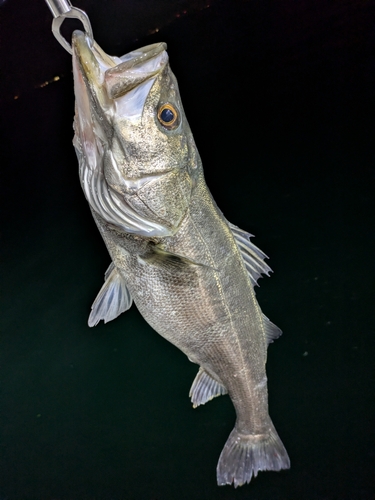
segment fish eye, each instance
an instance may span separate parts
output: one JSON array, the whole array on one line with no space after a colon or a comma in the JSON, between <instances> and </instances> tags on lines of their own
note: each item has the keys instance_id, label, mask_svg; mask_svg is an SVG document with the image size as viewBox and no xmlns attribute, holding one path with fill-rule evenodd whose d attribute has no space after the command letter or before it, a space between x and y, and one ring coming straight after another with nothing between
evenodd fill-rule
<instances>
[{"instance_id":1,"label":"fish eye","mask_svg":"<svg viewBox=\"0 0 375 500\"><path fill-rule=\"evenodd\" d=\"M178 114L177 110L170 104L168 103L163 105L159 108L157 116L159 121L162 125L168 129L176 128L174 127L177 126L178 120Z\"/></svg>"}]
</instances>

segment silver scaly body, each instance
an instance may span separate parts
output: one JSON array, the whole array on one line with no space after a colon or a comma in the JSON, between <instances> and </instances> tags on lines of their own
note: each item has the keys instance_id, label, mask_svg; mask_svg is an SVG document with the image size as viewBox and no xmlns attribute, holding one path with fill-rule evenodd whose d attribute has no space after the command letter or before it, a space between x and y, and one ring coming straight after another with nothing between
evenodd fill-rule
<instances>
[{"instance_id":1,"label":"silver scaly body","mask_svg":"<svg viewBox=\"0 0 375 500\"><path fill-rule=\"evenodd\" d=\"M257 302L253 287L262 273L268 274L270 269L264 261L265 256L250 240L250 235L227 221L216 205L205 183L200 159L182 107L176 79L170 69L165 44L154 44L119 58L107 56L95 43L91 45L83 33L75 32L73 39L73 63L76 99L75 136L74 143L79 161L81 184L95 220L112 259L112 263L105 276L105 282L92 307L88 325L94 326L101 320L110 321L129 308L133 300L146 321L160 334L179 348L200 367L190 392L193 405L198 406L221 394L229 394L237 414L236 424L221 454L217 469L218 484L232 484L238 486L250 481L261 470L281 470L289 467L289 458L268 414L267 380L265 369L268 344L282 332L263 315Z\"/></svg>"}]
</instances>

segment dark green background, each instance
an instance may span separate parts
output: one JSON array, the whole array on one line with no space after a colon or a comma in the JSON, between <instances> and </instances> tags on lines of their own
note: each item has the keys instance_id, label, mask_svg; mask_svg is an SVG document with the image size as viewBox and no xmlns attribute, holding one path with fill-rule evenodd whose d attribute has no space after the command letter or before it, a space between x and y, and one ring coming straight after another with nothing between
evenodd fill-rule
<instances>
[{"instance_id":1,"label":"dark green background","mask_svg":"<svg viewBox=\"0 0 375 500\"><path fill-rule=\"evenodd\" d=\"M281 473L263 472L249 485L236 489L216 486L215 470L218 457L235 420L229 397L221 397L194 411L187 396L197 368L146 324L135 307L111 323L88 329L87 318L109 260L79 185L76 159L71 143L74 106L70 56L57 44L50 31L51 16L43 1L9 0L0 3L1 197L2 213L1 236L1 293L0 500L175 500L179 499L324 500L371 500L375 499L374 378L374 249L374 165L375 1L355 0L248 1L218 0L202 11L203 1L76 1L76 5L88 11L97 41L109 53L120 55L138 46L162 40L168 42L171 65L179 81L183 104L203 160L207 182L226 218L256 235L255 243L271 257L272 278L261 280L257 295L265 313L285 332L269 349L268 372L271 416L291 457L292 469ZM40 84L58 74L61 80L41 88ZM159 33L146 35L158 26Z\"/></svg>"}]
</instances>

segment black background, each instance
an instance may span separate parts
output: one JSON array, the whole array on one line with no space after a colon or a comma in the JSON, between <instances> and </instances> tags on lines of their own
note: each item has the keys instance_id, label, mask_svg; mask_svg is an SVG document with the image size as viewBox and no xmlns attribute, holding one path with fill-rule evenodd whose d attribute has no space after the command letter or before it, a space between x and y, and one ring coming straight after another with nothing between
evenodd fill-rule
<instances>
[{"instance_id":1,"label":"black background","mask_svg":"<svg viewBox=\"0 0 375 500\"><path fill-rule=\"evenodd\" d=\"M11 0L0 2L1 112L1 211L2 289L1 299L0 500L174 500L179 499L370 500L375 498L374 379L374 242L374 149L375 1L357 0L244 1L217 0L204 9L204 2L162 0L122 1L87 0L75 3L89 14L97 41L108 53L120 55L139 46L166 40L171 64L179 82L183 103L203 161L207 183L227 219L256 235L255 243L271 257L272 279L262 279L256 293L264 311L285 333L269 350L268 371L271 415L291 458L292 469L278 473L264 472L243 488L216 487L215 469L218 457L235 420L229 397L221 397L193 411L187 394L197 368L149 327L134 308L111 323L88 329L87 317L110 260L94 224L79 184L76 159L71 143L74 106L70 57L55 40L50 30L52 16L43 1ZM60 80L42 86L58 75Z\"/></svg>"}]
</instances>

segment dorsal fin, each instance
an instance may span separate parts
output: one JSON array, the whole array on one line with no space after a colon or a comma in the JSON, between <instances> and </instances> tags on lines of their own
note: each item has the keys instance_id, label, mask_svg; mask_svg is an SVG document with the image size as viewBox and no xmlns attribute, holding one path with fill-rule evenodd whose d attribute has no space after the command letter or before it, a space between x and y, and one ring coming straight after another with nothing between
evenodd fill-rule
<instances>
[{"instance_id":1,"label":"dorsal fin","mask_svg":"<svg viewBox=\"0 0 375 500\"><path fill-rule=\"evenodd\" d=\"M244 261L250 279L253 286L257 285L257 281L263 273L269 276L269 274L273 270L265 263L264 259L269 257L250 241L251 234L241 229L227 221L230 228L231 229ZM274 324L263 314L262 315L264 328L267 344L268 345L278 338L282 334L282 330Z\"/></svg>"},{"instance_id":2,"label":"dorsal fin","mask_svg":"<svg viewBox=\"0 0 375 500\"><path fill-rule=\"evenodd\" d=\"M263 314L262 315L263 323L267 342L267 346L268 345L281 336L282 332L283 331L274 324Z\"/></svg>"},{"instance_id":3,"label":"dorsal fin","mask_svg":"<svg viewBox=\"0 0 375 500\"><path fill-rule=\"evenodd\" d=\"M227 221L238 246L253 286L257 285L258 280L262 274L266 274L268 277L272 269L265 263L264 259L269 257L250 241L251 234L241 229Z\"/></svg>"},{"instance_id":4,"label":"dorsal fin","mask_svg":"<svg viewBox=\"0 0 375 500\"><path fill-rule=\"evenodd\" d=\"M89 317L88 323L90 327L95 326L102 320L106 323L112 320L131 307L132 303L132 298L123 279L112 262L105 274L105 282L98 294L92 306L92 310Z\"/></svg>"}]
</instances>

